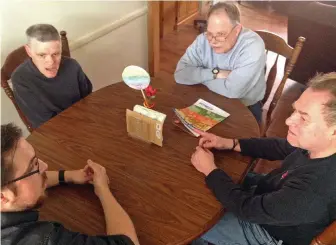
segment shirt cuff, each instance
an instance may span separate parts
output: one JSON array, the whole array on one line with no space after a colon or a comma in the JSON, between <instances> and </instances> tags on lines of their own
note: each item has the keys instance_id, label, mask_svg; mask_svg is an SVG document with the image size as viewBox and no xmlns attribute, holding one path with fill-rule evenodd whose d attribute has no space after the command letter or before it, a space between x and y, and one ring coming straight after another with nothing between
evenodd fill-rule
<instances>
[{"instance_id":1,"label":"shirt cuff","mask_svg":"<svg viewBox=\"0 0 336 245\"><path fill-rule=\"evenodd\" d=\"M213 80L213 75L212 70L213 69L205 68L201 70L201 79L202 83L205 82L212 80Z\"/></svg>"},{"instance_id":2,"label":"shirt cuff","mask_svg":"<svg viewBox=\"0 0 336 245\"><path fill-rule=\"evenodd\" d=\"M240 147L241 151L241 155L245 156L249 156L249 149L252 147L249 147L250 142L251 143L255 143L256 142L251 142L251 139L238 139L238 140Z\"/></svg>"},{"instance_id":3,"label":"shirt cuff","mask_svg":"<svg viewBox=\"0 0 336 245\"><path fill-rule=\"evenodd\" d=\"M217 168L218 169L213 170L208 176L207 175L205 180L207 185L210 189L214 190L215 186L216 187L222 183L224 178L225 182L232 182L231 178L221 169Z\"/></svg>"}]
</instances>

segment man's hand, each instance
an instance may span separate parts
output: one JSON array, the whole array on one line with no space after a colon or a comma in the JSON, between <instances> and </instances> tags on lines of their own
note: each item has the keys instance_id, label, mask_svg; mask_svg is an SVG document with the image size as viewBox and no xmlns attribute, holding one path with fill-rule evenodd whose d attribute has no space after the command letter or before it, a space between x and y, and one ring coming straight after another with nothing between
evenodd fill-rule
<instances>
[{"instance_id":1,"label":"man's hand","mask_svg":"<svg viewBox=\"0 0 336 245\"><path fill-rule=\"evenodd\" d=\"M65 182L77 184L86 184L92 181L92 173L88 171L87 170L88 165L86 165L83 169L75 170L65 171Z\"/></svg>"},{"instance_id":2,"label":"man's hand","mask_svg":"<svg viewBox=\"0 0 336 245\"><path fill-rule=\"evenodd\" d=\"M92 176L92 179L89 183L93 184L95 192L95 193L98 197L104 193L104 191L108 190L109 192L109 178L107 175L105 167L101 166L101 165L96 163L91 160L88 160L87 163L88 163L84 169L85 172Z\"/></svg>"},{"instance_id":3,"label":"man's hand","mask_svg":"<svg viewBox=\"0 0 336 245\"><path fill-rule=\"evenodd\" d=\"M199 146L204 148L209 149L214 148L220 150L230 149L233 147L233 143L232 139L223 138L213 134L197 130L197 131L201 136L200 140L199 141Z\"/></svg>"},{"instance_id":4,"label":"man's hand","mask_svg":"<svg viewBox=\"0 0 336 245\"><path fill-rule=\"evenodd\" d=\"M220 70L218 74L216 75L216 79L226 79L228 77L231 72L232 71L226 70Z\"/></svg>"},{"instance_id":5,"label":"man's hand","mask_svg":"<svg viewBox=\"0 0 336 245\"><path fill-rule=\"evenodd\" d=\"M199 146L197 146L196 149L191 158L191 162L196 169L200 172L206 175L206 176L210 174L213 170L217 168L214 162L214 157L212 153L207 149L205 149Z\"/></svg>"}]
</instances>

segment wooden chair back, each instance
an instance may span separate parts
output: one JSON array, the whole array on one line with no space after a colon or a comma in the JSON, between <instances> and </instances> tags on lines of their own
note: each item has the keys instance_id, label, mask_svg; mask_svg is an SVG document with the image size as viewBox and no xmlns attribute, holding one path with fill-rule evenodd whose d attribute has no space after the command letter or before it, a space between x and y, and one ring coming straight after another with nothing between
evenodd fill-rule
<instances>
[{"instance_id":1,"label":"wooden chair back","mask_svg":"<svg viewBox=\"0 0 336 245\"><path fill-rule=\"evenodd\" d=\"M309 244L312 245L336 245L336 221L335 221L327 227L323 232L313 239L313 241Z\"/></svg>"},{"instance_id":2,"label":"wooden chair back","mask_svg":"<svg viewBox=\"0 0 336 245\"><path fill-rule=\"evenodd\" d=\"M265 44L266 54L267 55L269 51L276 53L276 57L275 61L273 65L270 69L270 71L266 80L266 91L265 96L262 102L265 104L268 99L270 95L276 79L279 56L280 55L286 58L286 63L284 69L284 74L271 102L268 110L266 115L266 119L264 123L264 129L261 135L265 135L268 127L270 125L272 113L278 102L282 93L283 89L287 79L292 71L295 65L303 46L305 39L304 37L299 37L294 48L288 45L284 39L277 35L273 33L264 31L255 31L263 40Z\"/></svg>"},{"instance_id":3,"label":"wooden chair back","mask_svg":"<svg viewBox=\"0 0 336 245\"><path fill-rule=\"evenodd\" d=\"M11 76L15 69L21 64L29 57L26 52L24 46L22 46L17 49L11 52L6 58L4 64L1 69L1 86L6 94L12 102L14 105L20 117L31 133L33 129L31 125L25 116L16 103L12 89L9 85L8 81L11 79ZM70 57L70 51L67 36L66 38L66 34L65 30L60 32L61 37L62 49L62 56L65 56Z\"/></svg>"}]
</instances>

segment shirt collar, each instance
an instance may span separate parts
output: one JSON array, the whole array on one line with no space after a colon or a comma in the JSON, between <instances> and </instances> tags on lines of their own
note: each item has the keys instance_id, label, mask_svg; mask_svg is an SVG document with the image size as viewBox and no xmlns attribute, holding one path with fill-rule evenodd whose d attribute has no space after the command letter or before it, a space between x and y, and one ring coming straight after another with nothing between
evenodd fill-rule
<instances>
[{"instance_id":1,"label":"shirt collar","mask_svg":"<svg viewBox=\"0 0 336 245\"><path fill-rule=\"evenodd\" d=\"M33 72L39 76L44 79L51 80L55 78L48 78L43 74L41 73L34 63L30 57L28 59L28 65ZM62 68L64 61L65 58L62 55L60 65L58 72ZM56 76L57 78L57 75Z\"/></svg>"},{"instance_id":2,"label":"shirt collar","mask_svg":"<svg viewBox=\"0 0 336 245\"><path fill-rule=\"evenodd\" d=\"M10 227L24 223L31 222L35 222L37 221L39 216L39 212L35 210L27 210L29 211L15 212L1 212L1 229L3 229L9 227Z\"/></svg>"}]
</instances>

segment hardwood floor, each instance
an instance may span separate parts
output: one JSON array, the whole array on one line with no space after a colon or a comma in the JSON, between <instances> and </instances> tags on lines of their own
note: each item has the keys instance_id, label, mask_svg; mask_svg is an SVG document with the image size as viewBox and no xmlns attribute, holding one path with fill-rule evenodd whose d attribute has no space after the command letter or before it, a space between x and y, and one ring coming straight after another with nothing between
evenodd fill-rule
<instances>
[{"instance_id":1,"label":"hardwood floor","mask_svg":"<svg viewBox=\"0 0 336 245\"><path fill-rule=\"evenodd\" d=\"M194 27L192 23L187 23L187 24L180 26L177 31L171 32L161 39L160 52L160 70L173 74L175 70L177 63L187 48L195 39L199 33ZM241 22L244 26L253 30L267 30L275 33L287 40L287 18L274 12L270 10L259 8L252 7L249 3L244 2L244 3L239 5L241 12Z\"/></svg>"}]
</instances>

